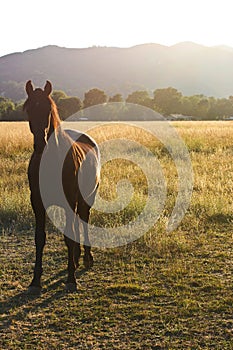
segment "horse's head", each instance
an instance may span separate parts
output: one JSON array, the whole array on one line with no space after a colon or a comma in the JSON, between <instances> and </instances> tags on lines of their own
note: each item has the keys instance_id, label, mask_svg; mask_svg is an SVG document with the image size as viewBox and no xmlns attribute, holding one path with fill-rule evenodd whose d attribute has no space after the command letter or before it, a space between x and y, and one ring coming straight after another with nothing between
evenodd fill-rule
<instances>
[{"instance_id":1,"label":"horse's head","mask_svg":"<svg viewBox=\"0 0 233 350\"><path fill-rule=\"evenodd\" d=\"M34 136L34 149L36 153L42 153L45 146L47 142L48 133L50 129L51 124L52 100L50 96L52 89L52 84L48 81L47 81L43 90L39 88L34 89L32 84L30 80L26 84L26 90L28 97L24 105L24 109L26 110L29 120L30 129Z\"/></svg>"}]
</instances>

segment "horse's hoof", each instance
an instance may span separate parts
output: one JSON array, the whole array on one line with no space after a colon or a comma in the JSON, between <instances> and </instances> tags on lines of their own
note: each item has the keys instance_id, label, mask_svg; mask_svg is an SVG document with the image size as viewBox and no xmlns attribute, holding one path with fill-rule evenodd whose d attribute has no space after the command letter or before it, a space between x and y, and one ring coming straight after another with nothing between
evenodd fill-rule
<instances>
[{"instance_id":1,"label":"horse's hoof","mask_svg":"<svg viewBox=\"0 0 233 350\"><path fill-rule=\"evenodd\" d=\"M38 286L29 286L26 292L27 295L39 295L41 294L41 290L42 288Z\"/></svg>"},{"instance_id":2,"label":"horse's hoof","mask_svg":"<svg viewBox=\"0 0 233 350\"><path fill-rule=\"evenodd\" d=\"M84 256L83 261L85 269L89 269L93 267L94 263L93 258L90 254L90 256Z\"/></svg>"},{"instance_id":3,"label":"horse's hoof","mask_svg":"<svg viewBox=\"0 0 233 350\"><path fill-rule=\"evenodd\" d=\"M66 283L65 288L66 291L70 293L76 292L77 291L77 287L76 283Z\"/></svg>"}]
</instances>

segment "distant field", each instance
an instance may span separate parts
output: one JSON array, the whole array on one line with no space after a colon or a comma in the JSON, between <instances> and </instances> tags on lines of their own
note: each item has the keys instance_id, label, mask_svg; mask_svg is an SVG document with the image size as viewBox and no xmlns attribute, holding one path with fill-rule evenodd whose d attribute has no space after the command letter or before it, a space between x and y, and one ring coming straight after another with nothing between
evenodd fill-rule
<instances>
[{"instance_id":1,"label":"distant field","mask_svg":"<svg viewBox=\"0 0 233 350\"><path fill-rule=\"evenodd\" d=\"M155 154L161 165L167 185L167 200L159 219L148 232L136 241L122 247L107 249L93 248L95 264L91 271L85 273L82 267L77 271L79 285L77 294L66 294L64 288L66 273L66 251L62 235L49 223L48 236L44 257L43 294L37 298L26 296L25 291L32 276L34 257L34 219L30 204L27 177L27 169L33 142L27 123L0 123L0 238L1 250L0 273L2 333L0 339L0 348L10 350L27 349L123 349L232 349L233 327L232 311L233 299L233 171L233 122L224 122L178 122L172 123L188 148L194 172L194 187L190 206L183 220L175 231L168 233L165 227L174 205L178 191L177 174L173 160L162 144L142 129L146 126L152 131L156 129L156 122L138 122L136 128L120 124L103 125L90 122L79 122L80 130L94 128L88 132L99 142L116 137L133 139ZM91 222L107 227L125 224L140 214L147 195L147 183L142 171L125 160L117 160L105 165L102 172L100 194L105 200L115 200L117 182L125 177L130 180L135 190L134 198L125 209L113 215L108 215L92 210Z\"/></svg>"}]
</instances>

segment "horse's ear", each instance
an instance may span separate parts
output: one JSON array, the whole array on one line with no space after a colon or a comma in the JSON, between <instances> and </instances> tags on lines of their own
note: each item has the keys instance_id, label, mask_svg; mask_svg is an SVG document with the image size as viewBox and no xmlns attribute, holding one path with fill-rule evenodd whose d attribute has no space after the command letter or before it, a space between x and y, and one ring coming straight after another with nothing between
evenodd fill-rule
<instances>
[{"instance_id":1,"label":"horse's ear","mask_svg":"<svg viewBox=\"0 0 233 350\"><path fill-rule=\"evenodd\" d=\"M27 80L26 87L25 87L28 97L33 91L33 86L31 82L31 80L29 80L28 82Z\"/></svg>"},{"instance_id":2,"label":"horse's ear","mask_svg":"<svg viewBox=\"0 0 233 350\"><path fill-rule=\"evenodd\" d=\"M46 81L46 83L44 89L45 92L48 97L52 91L52 85L50 81Z\"/></svg>"}]
</instances>

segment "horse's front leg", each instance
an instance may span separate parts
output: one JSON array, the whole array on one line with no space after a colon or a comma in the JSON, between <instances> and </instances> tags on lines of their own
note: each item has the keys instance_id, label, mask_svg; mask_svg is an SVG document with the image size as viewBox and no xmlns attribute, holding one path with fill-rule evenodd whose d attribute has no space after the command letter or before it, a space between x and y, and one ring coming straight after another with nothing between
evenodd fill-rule
<instances>
[{"instance_id":1,"label":"horse's front leg","mask_svg":"<svg viewBox=\"0 0 233 350\"><path fill-rule=\"evenodd\" d=\"M45 226L45 210L43 205L40 199L36 198L33 198L33 196L31 196L31 201L33 209L35 216L36 223L35 236L36 254L36 258L34 270L34 274L33 279L29 287L28 292L32 294L39 294L41 290L41 278L43 270L42 265L42 261L43 251L45 244L46 239Z\"/></svg>"}]
</instances>

